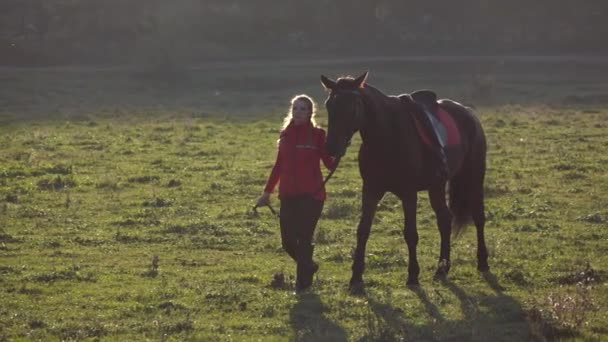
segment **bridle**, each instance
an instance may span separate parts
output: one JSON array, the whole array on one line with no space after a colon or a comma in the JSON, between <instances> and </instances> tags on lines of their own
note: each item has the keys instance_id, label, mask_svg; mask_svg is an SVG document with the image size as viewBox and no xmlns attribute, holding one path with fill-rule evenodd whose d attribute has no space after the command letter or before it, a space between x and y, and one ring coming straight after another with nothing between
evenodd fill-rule
<instances>
[{"instance_id":1,"label":"bridle","mask_svg":"<svg viewBox=\"0 0 608 342\"><path fill-rule=\"evenodd\" d=\"M356 124L351 135L346 143L346 147L350 146L352 138L358 129L362 122L364 118L365 105L363 97L359 89L353 90L342 89L338 90L332 90L327 101L335 99L336 96L342 94L349 94L355 96L353 107L354 115L354 121Z\"/></svg>"}]
</instances>

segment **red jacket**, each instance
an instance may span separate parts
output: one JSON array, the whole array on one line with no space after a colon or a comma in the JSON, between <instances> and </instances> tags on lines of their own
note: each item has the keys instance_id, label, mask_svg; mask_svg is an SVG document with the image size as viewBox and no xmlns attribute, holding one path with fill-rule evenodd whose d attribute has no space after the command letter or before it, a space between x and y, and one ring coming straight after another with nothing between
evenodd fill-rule
<instances>
[{"instance_id":1,"label":"red jacket","mask_svg":"<svg viewBox=\"0 0 608 342\"><path fill-rule=\"evenodd\" d=\"M279 197L285 199L302 195L311 195L318 200L325 201L326 193L323 184L323 176L320 169L320 159L329 170L335 168L335 160L325 152L325 132L322 128L313 127L311 123L296 125L291 122L280 134L277 158L264 190L266 192L272 193L278 182L280 181L279 190Z\"/></svg>"}]
</instances>

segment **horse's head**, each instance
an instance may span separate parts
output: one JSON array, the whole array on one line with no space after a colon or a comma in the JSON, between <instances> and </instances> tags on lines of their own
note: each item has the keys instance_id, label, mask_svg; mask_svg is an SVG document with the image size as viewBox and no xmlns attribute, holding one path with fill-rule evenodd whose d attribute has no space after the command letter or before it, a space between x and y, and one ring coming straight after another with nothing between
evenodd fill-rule
<instances>
[{"instance_id":1,"label":"horse's head","mask_svg":"<svg viewBox=\"0 0 608 342\"><path fill-rule=\"evenodd\" d=\"M354 133L360 129L364 119L364 113L365 109L361 91L364 86L368 73L366 72L357 78L347 77L339 78L336 82L322 75L321 80L324 87L329 91L329 95L325 103L328 115L328 129L326 149L329 154L335 157L342 157L345 153L349 143Z\"/></svg>"}]
</instances>

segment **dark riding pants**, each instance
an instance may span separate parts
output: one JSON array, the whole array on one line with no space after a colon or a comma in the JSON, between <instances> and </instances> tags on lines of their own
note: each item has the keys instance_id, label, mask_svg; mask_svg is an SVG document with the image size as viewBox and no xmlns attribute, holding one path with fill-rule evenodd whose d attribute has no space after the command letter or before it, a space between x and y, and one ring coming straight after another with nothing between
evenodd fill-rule
<instances>
[{"instance_id":1,"label":"dark riding pants","mask_svg":"<svg viewBox=\"0 0 608 342\"><path fill-rule=\"evenodd\" d=\"M309 195L285 199L281 199L280 224L282 243L283 248L288 254L298 264L297 279L308 276L303 273L309 273L313 266L313 261L312 257L314 247L312 241L315 229L323 208L324 202L313 198Z\"/></svg>"}]
</instances>

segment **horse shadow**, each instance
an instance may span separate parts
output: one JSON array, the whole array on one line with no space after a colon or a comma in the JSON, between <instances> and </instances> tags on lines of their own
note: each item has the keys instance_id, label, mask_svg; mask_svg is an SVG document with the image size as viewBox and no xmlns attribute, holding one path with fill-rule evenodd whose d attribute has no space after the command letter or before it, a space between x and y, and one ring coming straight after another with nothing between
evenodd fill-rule
<instances>
[{"instance_id":1,"label":"horse shadow","mask_svg":"<svg viewBox=\"0 0 608 342\"><path fill-rule=\"evenodd\" d=\"M348 337L346 331L336 323L326 317L324 313L329 310L321 301L318 295L313 293L306 293L298 296L298 302L291 308L290 315L290 323L294 331L295 341L347 341Z\"/></svg>"},{"instance_id":2,"label":"horse shadow","mask_svg":"<svg viewBox=\"0 0 608 342\"><path fill-rule=\"evenodd\" d=\"M383 301L370 294L366 293L365 296L368 302L370 310L367 320L368 322L367 333L360 341L396 341L401 340L424 341L436 341L432 325L416 325L409 322L406 318L402 309L395 307L391 304ZM420 299L424 305L428 313L432 318L433 322L443 322L445 319L436 306L429 299L425 290L420 287L411 288Z\"/></svg>"},{"instance_id":3,"label":"horse shadow","mask_svg":"<svg viewBox=\"0 0 608 342\"><path fill-rule=\"evenodd\" d=\"M440 288L434 290L438 298L443 296L440 291L442 287L450 292L457 298L464 318L454 320L447 319L430 299L426 290L421 287L414 287L410 288L418 297L430 318L430 322L423 324L413 324L406 318L402 309L394 307L390 302L383 301L370 294L365 295L369 304L371 317L368 321L376 322L372 326L364 340L398 340L402 339L420 341L481 341L546 340L547 331L543 331L542 324L530 319L529 314L516 299L504 293L505 289L491 272L486 272L482 277L494 293L489 295L472 296L452 281L447 279L439 280Z\"/></svg>"},{"instance_id":4,"label":"horse shadow","mask_svg":"<svg viewBox=\"0 0 608 342\"><path fill-rule=\"evenodd\" d=\"M467 330L469 340L482 341L489 340L498 341L527 340L545 339L536 332L527 317L527 313L519 302L514 298L504 293L505 289L499 282L495 275L488 271L481 276L494 293L490 295L471 296L464 290L449 279L444 279L439 282L459 300L464 317L463 328Z\"/></svg>"}]
</instances>

